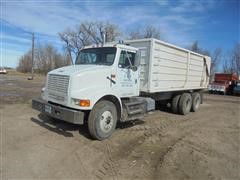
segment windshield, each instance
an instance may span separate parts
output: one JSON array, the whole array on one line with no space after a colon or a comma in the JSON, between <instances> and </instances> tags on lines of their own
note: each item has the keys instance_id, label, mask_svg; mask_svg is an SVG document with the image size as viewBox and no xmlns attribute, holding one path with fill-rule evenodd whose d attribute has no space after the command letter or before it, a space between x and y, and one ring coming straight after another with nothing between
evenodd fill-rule
<instances>
[{"instance_id":1,"label":"windshield","mask_svg":"<svg viewBox=\"0 0 240 180\"><path fill-rule=\"evenodd\" d=\"M93 48L85 49L81 50L76 60L75 64L92 64L103 65L107 65L109 66L113 64L116 53L116 48L114 47L103 47L99 48Z\"/></svg>"}]
</instances>

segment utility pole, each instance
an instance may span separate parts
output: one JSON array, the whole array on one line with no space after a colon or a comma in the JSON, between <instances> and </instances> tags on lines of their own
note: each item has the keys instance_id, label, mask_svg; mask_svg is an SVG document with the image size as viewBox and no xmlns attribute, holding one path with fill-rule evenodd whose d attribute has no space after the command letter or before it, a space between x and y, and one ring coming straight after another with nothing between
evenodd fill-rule
<instances>
[{"instance_id":1,"label":"utility pole","mask_svg":"<svg viewBox=\"0 0 240 180\"><path fill-rule=\"evenodd\" d=\"M32 63L31 74L31 78L29 78L29 80L33 80L34 76L34 33L32 33Z\"/></svg>"},{"instance_id":2,"label":"utility pole","mask_svg":"<svg viewBox=\"0 0 240 180\"><path fill-rule=\"evenodd\" d=\"M32 33L32 78L33 80L34 66L34 33Z\"/></svg>"}]
</instances>

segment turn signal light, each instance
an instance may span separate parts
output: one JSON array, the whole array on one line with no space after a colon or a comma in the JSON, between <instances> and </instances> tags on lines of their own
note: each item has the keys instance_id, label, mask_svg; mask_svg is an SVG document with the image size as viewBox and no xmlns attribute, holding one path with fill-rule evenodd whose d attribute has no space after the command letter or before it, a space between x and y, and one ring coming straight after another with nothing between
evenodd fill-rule
<instances>
[{"instance_id":1,"label":"turn signal light","mask_svg":"<svg viewBox=\"0 0 240 180\"><path fill-rule=\"evenodd\" d=\"M85 107L89 107L90 105L90 100L80 100L79 103L80 106Z\"/></svg>"}]
</instances>

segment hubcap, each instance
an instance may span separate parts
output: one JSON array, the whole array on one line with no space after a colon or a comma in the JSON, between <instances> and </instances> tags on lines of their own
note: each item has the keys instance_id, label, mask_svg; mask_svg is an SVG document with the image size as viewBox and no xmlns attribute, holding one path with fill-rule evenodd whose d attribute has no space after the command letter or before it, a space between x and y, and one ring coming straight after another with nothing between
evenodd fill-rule
<instances>
[{"instance_id":1,"label":"hubcap","mask_svg":"<svg viewBox=\"0 0 240 180\"><path fill-rule=\"evenodd\" d=\"M110 131L111 131L113 124L113 117L111 112L109 111L104 111L101 116L100 123L100 127L103 132L108 133Z\"/></svg>"}]
</instances>

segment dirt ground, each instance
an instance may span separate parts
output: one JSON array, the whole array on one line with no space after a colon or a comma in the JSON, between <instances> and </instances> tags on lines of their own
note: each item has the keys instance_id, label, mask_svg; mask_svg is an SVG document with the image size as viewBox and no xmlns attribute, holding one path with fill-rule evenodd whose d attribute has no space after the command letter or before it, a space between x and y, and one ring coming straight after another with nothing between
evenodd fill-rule
<instances>
[{"instance_id":1,"label":"dirt ground","mask_svg":"<svg viewBox=\"0 0 240 180\"><path fill-rule=\"evenodd\" d=\"M44 77L38 77L33 81L28 81L26 76L21 76L1 75L0 80L0 93L1 157L1 164L0 179L104 179L152 179L173 180L177 179L181 180L185 179L214 180L235 180L240 179L240 118L239 114L240 106L240 97L215 95L210 95L206 94L204 103L196 113L191 113L186 116L176 115L166 110L157 110L153 113L146 116L143 121L138 121L130 122L119 125L112 137L101 142L93 140L89 137L86 126L82 126L74 125L57 120L54 120L40 114L31 108L30 102L31 98L39 96L41 88L44 83Z\"/></svg>"}]
</instances>

